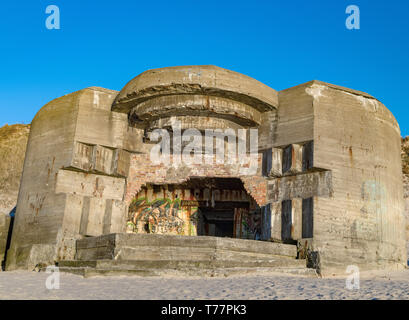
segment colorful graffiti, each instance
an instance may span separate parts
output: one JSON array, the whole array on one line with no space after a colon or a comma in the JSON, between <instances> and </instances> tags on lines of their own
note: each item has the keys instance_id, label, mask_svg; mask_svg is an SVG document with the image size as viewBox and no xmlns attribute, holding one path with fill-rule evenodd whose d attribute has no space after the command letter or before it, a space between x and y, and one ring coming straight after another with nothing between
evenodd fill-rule
<instances>
[{"instance_id":1,"label":"colorful graffiti","mask_svg":"<svg viewBox=\"0 0 409 320\"><path fill-rule=\"evenodd\" d=\"M259 240L261 239L261 216L260 212L254 212L248 213L242 217L242 225L243 225L241 238Z\"/></svg>"},{"instance_id":2,"label":"colorful graffiti","mask_svg":"<svg viewBox=\"0 0 409 320\"><path fill-rule=\"evenodd\" d=\"M197 207L193 207L181 206L181 200L177 198L173 200L166 198L161 198L148 201L145 196L132 201L129 208L129 212L127 224L127 232L134 233L149 233L166 234L189 235L197 235L198 210Z\"/></svg>"},{"instance_id":3,"label":"colorful graffiti","mask_svg":"<svg viewBox=\"0 0 409 320\"><path fill-rule=\"evenodd\" d=\"M236 238L248 239L259 240L261 239L262 225L262 218L260 210L254 210L250 212L248 209L236 208L235 211L235 217L234 219L235 229L234 233Z\"/></svg>"},{"instance_id":4,"label":"colorful graffiti","mask_svg":"<svg viewBox=\"0 0 409 320\"><path fill-rule=\"evenodd\" d=\"M239 190L200 189L182 188L173 185L159 186L154 185L142 188L129 205L127 224L127 232L136 233L170 234L192 236L202 235L211 236L225 236L248 239L260 239L262 235L262 217L261 212L255 202L248 198L246 194Z\"/></svg>"}]
</instances>

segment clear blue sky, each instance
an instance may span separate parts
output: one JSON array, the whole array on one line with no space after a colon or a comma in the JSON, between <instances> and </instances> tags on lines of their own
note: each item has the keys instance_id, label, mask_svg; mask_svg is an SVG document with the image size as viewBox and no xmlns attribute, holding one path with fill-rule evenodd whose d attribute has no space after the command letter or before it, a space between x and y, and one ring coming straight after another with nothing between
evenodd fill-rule
<instances>
[{"instance_id":1,"label":"clear blue sky","mask_svg":"<svg viewBox=\"0 0 409 320\"><path fill-rule=\"evenodd\" d=\"M104 1L49 0L45 1L8 1L0 4L0 93L1 109L0 124L29 123L39 109L50 100L84 87L98 86L119 90L132 78L148 69L168 66L212 64L249 75L277 90L281 90L310 80L316 79L368 92L383 102L393 113L400 124L402 135L409 135L409 118L407 111L409 100L409 1L312 0L308 1L275 0L227 1L220 0L190 1L169 0L163 1L118 0ZM359 5L361 16L361 30L349 30L345 27L346 7L351 4ZM46 17L45 8L52 3L60 8L61 30L48 30L45 26Z\"/></svg>"}]
</instances>

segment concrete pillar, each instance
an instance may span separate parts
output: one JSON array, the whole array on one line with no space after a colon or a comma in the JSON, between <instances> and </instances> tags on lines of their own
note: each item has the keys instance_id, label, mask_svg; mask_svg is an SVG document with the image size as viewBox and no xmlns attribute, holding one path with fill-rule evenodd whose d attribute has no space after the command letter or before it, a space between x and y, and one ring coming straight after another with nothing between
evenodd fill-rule
<instances>
[{"instance_id":1,"label":"concrete pillar","mask_svg":"<svg viewBox=\"0 0 409 320\"><path fill-rule=\"evenodd\" d=\"M96 198L91 198L89 208L88 221L86 235L91 236L97 236L103 234L104 220L106 205L106 199Z\"/></svg>"},{"instance_id":2,"label":"concrete pillar","mask_svg":"<svg viewBox=\"0 0 409 320\"><path fill-rule=\"evenodd\" d=\"M80 234L80 228L83 209L84 203L84 197L79 195L67 194L67 198L63 222L63 229L69 232L74 235Z\"/></svg>"},{"instance_id":3,"label":"concrete pillar","mask_svg":"<svg viewBox=\"0 0 409 320\"><path fill-rule=\"evenodd\" d=\"M302 199L298 198L294 198L293 200L292 198L292 220L291 237L293 240L297 240L302 238Z\"/></svg>"},{"instance_id":4,"label":"concrete pillar","mask_svg":"<svg viewBox=\"0 0 409 320\"><path fill-rule=\"evenodd\" d=\"M274 240L282 240L281 236L282 218L281 220L282 216L281 202L275 202L271 203L271 238Z\"/></svg>"},{"instance_id":5,"label":"concrete pillar","mask_svg":"<svg viewBox=\"0 0 409 320\"><path fill-rule=\"evenodd\" d=\"M124 176L124 177L128 176L129 169L130 163L130 153L124 150L120 149L117 149L115 153L114 171L116 175Z\"/></svg>"},{"instance_id":6,"label":"concrete pillar","mask_svg":"<svg viewBox=\"0 0 409 320\"><path fill-rule=\"evenodd\" d=\"M297 173L302 172L302 161L303 157L302 150L302 145L298 144L294 144L287 146L283 151L283 158L282 173Z\"/></svg>"},{"instance_id":7,"label":"concrete pillar","mask_svg":"<svg viewBox=\"0 0 409 320\"><path fill-rule=\"evenodd\" d=\"M272 151L272 166L271 170L270 175L271 176L277 177L282 175L282 168L283 164L282 160L283 154L283 149L279 148L273 148Z\"/></svg>"},{"instance_id":8,"label":"concrete pillar","mask_svg":"<svg viewBox=\"0 0 409 320\"><path fill-rule=\"evenodd\" d=\"M118 233L125 232L126 226L126 221L127 207L123 201L118 200L114 200L112 201L111 214L111 223L109 233Z\"/></svg>"}]
</instances>

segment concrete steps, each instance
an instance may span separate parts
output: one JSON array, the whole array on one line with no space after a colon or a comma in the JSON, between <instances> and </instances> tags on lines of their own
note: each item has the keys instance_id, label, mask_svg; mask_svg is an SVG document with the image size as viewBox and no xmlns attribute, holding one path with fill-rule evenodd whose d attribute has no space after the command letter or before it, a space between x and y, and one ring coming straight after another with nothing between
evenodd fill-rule
<instances>
[{"instance_id":1,"label":"concrete steps","mask_svg":"<svg viewBox=\"0 0 409 320\"><path fill-rule=\"evenodd\" d=\"M308 276L316 276L316 271L305 267L305 260L287 259L282 259L278 258L270 261L266 260L244 261L225 260L223 261L193 261L189 260L183 261L168 260L156 261L146 261L142 260L138 261L110 260L78 261L60 261L58 265L60 272L65 272L77 274L87 277L101 275L127 275L150 276L172 275L189 276L224 276L244 274L286 273Z\"/></svg>"},{"instance_id":2,"label":"concrete steps","mask_svg":"<svg viewBox=\"0 0 409 320\"><path fill-rule=\"evenodd\" d=\"M291 245L271 242L228 238L200 236L184 236L168 235L146 234L110 234L97 237L93 237L77 240L77 245L76 260L90 260L109 259L132 260L228 260L233 258L238 259L270 259L272 255L296 258L297 254L297 249L295 245Z\"/></svg>"},{"instance_id":3,"label":"concrete steps","mask_svg":"<svg viewBox=\"0 0 409 320\"><path fill-rule=\"evenodd\" d=\"M151 260L141 260L137 261L133 260L104 260L82 261L75 260L69 261L60 261L58 264L59 267L67 267L76 268L81 267L85 268L110 269L128 269L126 270L137 269L197 269L216 268L259 267L289 267L298 268L305 267L305 260L289 259L277 257L271 260L257 260L251 261L247 260L243 261L237 260L212 260L197 261L187 260L183 261L169 260L161 260L157 261Z\"/></svg>"},{"instance_id":4,"label":"concrete steps","mask_svg":"<svg viewBox=\"0 0 409 320\"><path fill-rule=\"evenodd\" d=\"M235 275L257 275L278 274L276 273L291 275L297 275L311 277L317 277L316 270L303 267L295 268L259 268L261 267L253 268L226 268L204 269L194 270L190 269L157 269L153 270L141 269L132 269L128 270L122 269L98 269L82 267L80 268L60 267L58 271L62 272L76 274L84 277L105 276L141 276L145 277L166 276L172 275L177 276L187 276L225 277Z\"/></svg>"},{"instance_id":5,"label":"concrete steps","mask_svg":"<svg viewBox=\"0 0 409 320\"><path fill-rule=\"evenodd\" d=\"M150 276L170 275L191 276L225 276L237 274L284 273L312 276L316 276L315 270L306 268L306 261L296 259L297 249L295 245L238 239L211 237L197 237L144 234L112 234L102 236L82 239L77 241L76 260L58 262L58 266L61 272L67 272L81 275L86 277L100 275L127 275Z\"/></svg>"}]
</instances>

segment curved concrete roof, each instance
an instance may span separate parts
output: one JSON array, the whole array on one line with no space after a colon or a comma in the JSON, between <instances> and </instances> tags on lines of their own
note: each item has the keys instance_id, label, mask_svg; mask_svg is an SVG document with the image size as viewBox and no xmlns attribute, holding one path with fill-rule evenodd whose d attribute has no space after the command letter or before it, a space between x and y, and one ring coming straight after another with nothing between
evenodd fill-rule
<instances>
[{"instance_id":1,"label":"curved concrete roof","mask_svg":"<svg viewBox=\"0 0 409 320\"><path fill-rule=\"evenodd\" d=\"M128 112L140 103L152 98L162 96L189 94L195 94L222 97L241 102L251 106L261 111L271 110L278 107L278 95L277 91L258 81L252 78L242 74L215 66L210 65L208 66L185 66L171 67L149 70L144 72L133 79L121 90L112 107L112 111L123 112Z\"/></svg>"}]
</instances>

